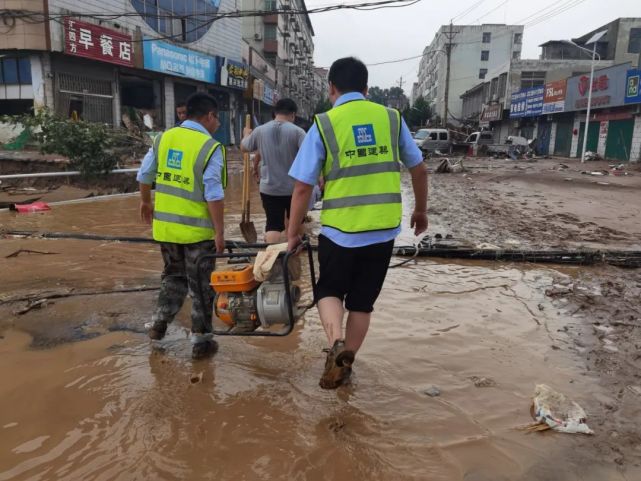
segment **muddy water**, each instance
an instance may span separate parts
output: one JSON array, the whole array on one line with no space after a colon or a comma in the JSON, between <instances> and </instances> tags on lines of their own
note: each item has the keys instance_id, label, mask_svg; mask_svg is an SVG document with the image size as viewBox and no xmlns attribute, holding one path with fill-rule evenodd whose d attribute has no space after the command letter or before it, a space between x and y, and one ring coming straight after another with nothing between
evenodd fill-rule
<instances>
[{"instance_id":1,"label":"muddy water","mask_svg":"<svg viewBox=\"0 0 641 481\"><path fill-rule=\"evenodd\" d=\"M284 340L223 338L218 355L210 361L192 363L184 326L188 325L187 309L170 329L163 351L152 351L143 333L130 332L145 321L154 298L154 292L69 298L19 317L1 310L0 367L0 480L260 479L331 480L625 480L616 469L590 458L591 438L556 434L526 435L514 428L529 423L530 397L536 383L545 382L574 397L589 413L599 386L576 353L564 348L570 343L562 327L581 321L552 306L542 293L555 271L493 264L421 262L390 271L368 338L357 360L353 384L330 393L317 388L323 362L324 335L315 311L309 311L294 333ZM36 258L57 265L34 276L36 257L0 258L4 273L11 271L11 292L33 288L33 276L43 285L118 286L156 283L161 264L152 246L78 241L31 241L60 253ZM76 230L86 232L130 235L147 233L132 220L137 210L135 198L91 204L68 205L41 216L13 218L2 216L0 222L46 230ZM95 333L70 339L77 342L33 342L51 335L50 330ZM0 241L2 254L22 245L22 240ZM442 390L439 397L428 397L422 392L432 384ZM474 376L494 381L492 387L475 387Z\"/></svg>"}]
</instances>

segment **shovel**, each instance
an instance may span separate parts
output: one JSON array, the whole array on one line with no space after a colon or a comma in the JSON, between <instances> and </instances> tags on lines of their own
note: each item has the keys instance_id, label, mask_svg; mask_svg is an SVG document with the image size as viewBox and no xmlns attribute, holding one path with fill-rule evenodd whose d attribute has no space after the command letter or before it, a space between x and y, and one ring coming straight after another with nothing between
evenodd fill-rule
<instances>
[{"instance_id":1,"label":"shovel","mask_svg":"<svg viewBox=\"0 0 641 481\"><path fill-rule=\"evenodd\" d=\"M240 227L241 234L247 243L256 243L257 239L257 233L253 222L250 221L250 157L249 153L243 153L243 175L242 198L242 213ZM251 127L251 115L246 115L245 125L246 129Z\"/></svg>"}]
</instances>

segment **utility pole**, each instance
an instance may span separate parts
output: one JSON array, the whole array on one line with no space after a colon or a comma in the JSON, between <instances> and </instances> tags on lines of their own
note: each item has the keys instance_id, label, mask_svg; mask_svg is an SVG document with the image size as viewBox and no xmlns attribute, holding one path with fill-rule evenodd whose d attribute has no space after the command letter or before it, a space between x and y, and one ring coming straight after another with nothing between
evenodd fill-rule
<instances>
[{"instance_id":1,"label":"utility pole","mask_svg":"<svg viewBox=\"0 0 641 481\"><path fill-rule=\"evenodd\" d=\"M450 70L451 59L452 39L454 38L453 25L451 20L449 26L449 32L445 34L447 38L446 51L447 60L446 71L445 91L444 106L444 116L442 120L443 126L446 127L449 110L449 105L448 107L449 99Z\"/></svg>"}]
</instances>

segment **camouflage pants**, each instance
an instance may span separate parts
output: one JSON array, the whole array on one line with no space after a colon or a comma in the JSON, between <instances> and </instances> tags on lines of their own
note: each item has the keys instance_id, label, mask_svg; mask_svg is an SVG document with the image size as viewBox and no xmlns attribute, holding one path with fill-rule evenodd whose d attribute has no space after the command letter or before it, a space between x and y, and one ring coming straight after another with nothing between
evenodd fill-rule
<instances>
[{"instance_id":1,"label":"camouflage pants","mask_svg":"<svg viewBox=\"0 0 641 481\"><path fill-rule=\"evenodd\" d=\"M181 308L188 293L192 300L191 318L192 322L191 332L196 333L208 333L212 331L212 314L214 293L210 286L210 275L214 268L213 260L203 262L198 270L195 262L202 253L215 253L215 245L212 240L191 244L161 243L161 252L164 263L164 268L161 279L161 286L156 309L152 320L170 323ZM202 293L205 300L204 306L198 293L197 277L202 278Z\"/></svg>"}]
</instances>

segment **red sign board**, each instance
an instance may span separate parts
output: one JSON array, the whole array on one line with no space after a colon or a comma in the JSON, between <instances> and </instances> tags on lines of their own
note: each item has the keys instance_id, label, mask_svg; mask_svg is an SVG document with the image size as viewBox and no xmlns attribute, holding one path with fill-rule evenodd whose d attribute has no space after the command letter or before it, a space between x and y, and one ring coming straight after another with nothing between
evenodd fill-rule
<instances>
[{"instance_id":1,"label":"red sign board","mask_svg":"<svg viewBox=\"0 0 641 481\"><path fill-rule=\"evenodd\" d=\"M132 37L122 33L89 23L79 21L69 17L64 17L65 53L76 56L127 66L133 66L133 46Z\"/></svg>"},{"instance_id":2,"label":"red sign board","mask_svg":"<svg viewBox=\"0 0 641 481\"><path fill-rule=\"evenodd\" d=\"M592 84L592 92L603 91L608 90L609 86L609 77L606 75L601 75L594 78ZM580 77L578 87L580 95L584 96L588 94L588 88L590 81L590 77L585 75Z\"/></svg>"},{"instance_id":3,"label":"red sign board","mask_svg":"<svg viewBox=\"0 0 641 481\"><path fill-rule=\"evenodd\" d=\"M558 81L550 82L545 85L544 103L551 103L555 102L564 101L566 96L566 80L564 79Z\"/></svg>"}]
</instances>

